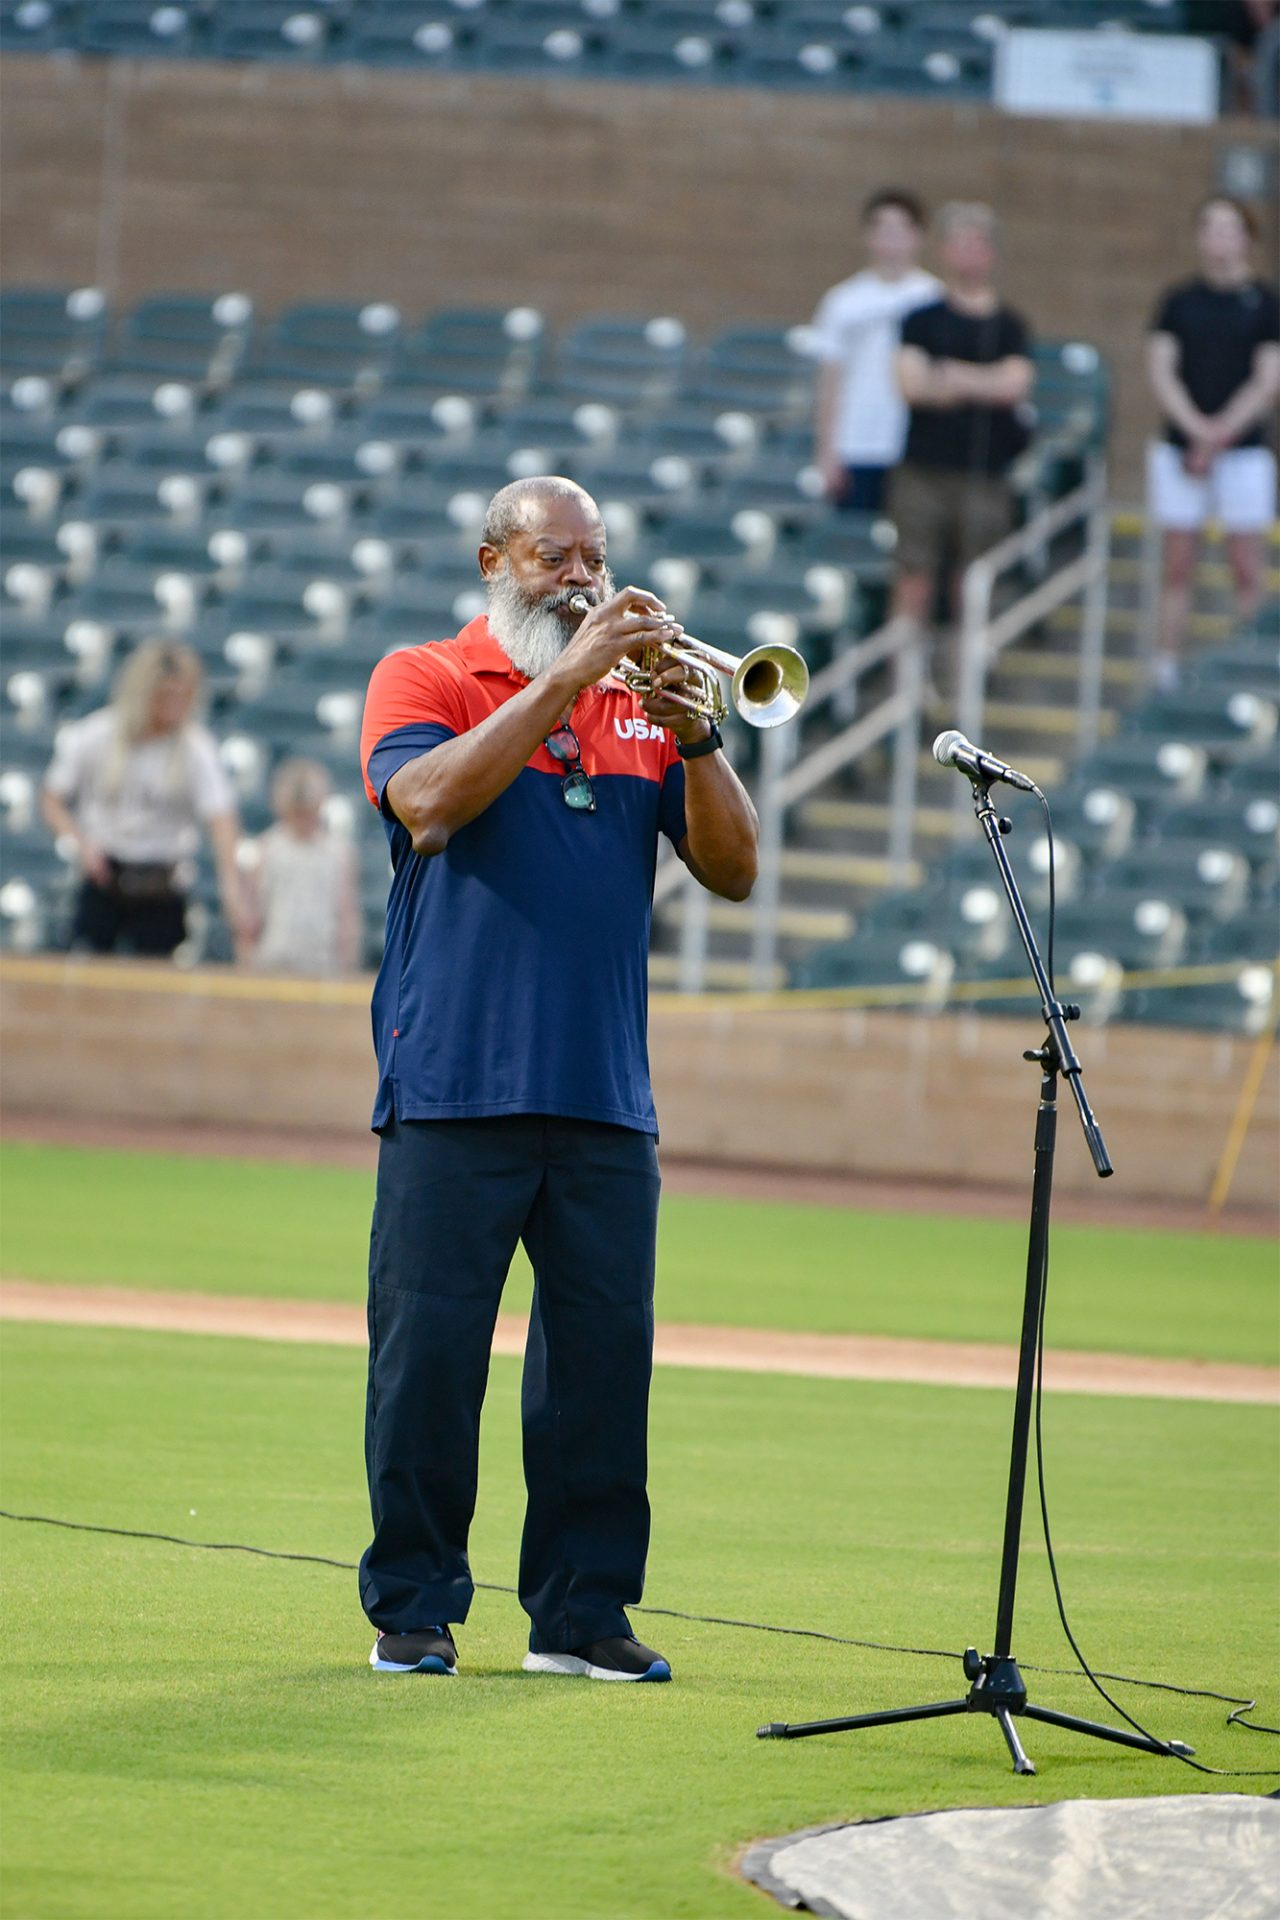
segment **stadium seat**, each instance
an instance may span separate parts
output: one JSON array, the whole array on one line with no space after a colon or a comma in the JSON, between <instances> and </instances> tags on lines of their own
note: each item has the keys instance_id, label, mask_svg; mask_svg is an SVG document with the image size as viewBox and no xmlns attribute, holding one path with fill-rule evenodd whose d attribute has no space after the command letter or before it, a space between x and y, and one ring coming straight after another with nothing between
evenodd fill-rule
<instances>
[{"instance_id":1,"label":"stadium seat","mask_svg":"<svg viewBox=\"0 0 1280 1920\"><path fill-rule=\"evenodd\" d=\"M371 438L391 440L401 448L407 467L428 458L432 449L467 444L474 435L481 412L479 403L463 395L399 388L392 381L375 398L358 409L352 418Z\"/></svg>"},{"instance_id":2,"label":"stadium seat","mask_svg":"<svg viewBox=\"0 0 1280 1920\"><path fill-rule=\"evenodd\" d=\"M1084 793L1096 786L1123 791L1138 801L1166 800L1176 797L1189 800L1199 796L1207 777L1208 755L1201 745L1135 735L1121 736L1103 744L1076 770L1076 786Z\"/></svg>"},{"instance_id":3,"label":"stadium seat","mask_svg":"<svg viewBox=\"0 0 1280 1920\"><path fill-rule=\"evenodd\" d=\"M144 374L109 371L91 380L67 410L67 421L96 428L106 433L134 427L156 429L166 425L177 431L191 428L201 398L192 384L177 380L160 381Z\"/></svg>"},{"instance_id":4,"label":"stadium seat","mask_svg":"<svg viewBox=\"0 0 1280 1920\"><path fill-rule=\"evenodd\" d=\"M1139 809L1133 795L1116 786L1071 781L1061 795L1053 797L1054 828L1068 837L1088 859L1116 857L1129 850L1138 827ZM1158 796L1150 805L1155 814L1165 802Z\"/></svg>"},{"instance_id":5,"label":"stadium seat","mask_svg":"<svg viewBox=\"0 0 1280 1920\"><path fill-rule=\"evenodd\" d=\"M736 36L716 22L689 32L641 17L624 17L611 24L608 43L599 56L599 70L617 78L673 85L685 84L706 85L733 79L738 69Z\"/></svg>"},{"instance_id":6,"label":"stadium seat","mask_svg":"<svg viewBox=\"0 0 1280 1920\"><path fill-rule=\"evenodd\" d=\"M1247 859L1255 875L1268 871L1280 855L1280 800L1273 796L1234 796L1229 790L1218 790L1197 801L1173 804L1161 809L1153 823L1154 832L1162 839L1196 839L1206 842L1215 841L1236 849Z\"/></svg>"},{"instance_id":7,"label":"stadium seat","mask_svg":"<svg viewBox=\"0 0 1280 1920\"><path fill-rule=\"evenodd\" d=\"M562 341L559 363L560 380L567 386L584 386L606 398L615 396L633 403L659 403L670 398L690 352L686 326L676 318L659 315L632 319L598 317L580 322Z\"/></svg>"},{"instance_id":8,"label":"stadium seat","mask_svg":"<svg viewBox=\"0 0 1280 1920\"><path fill-rule=\"evenodd\" d=\"M263 60L305 64L324 59L329 51L330 25L323 11L288 4L288 0L222 0L212 18L211 49L217 57L232 60Z\"/></svg>"},{"instance_id":9,"label":"stadium seat","mask_svg":"<svg viewBox=\"0 0 1280 1920\"><path fill-rule=\"evenodd\" d=\"M1260 757L1275 745L1278 717L1276 704L1251 691L1240 690L1211 701L1200 688L1188 692L1163 696L1146 702L1131 715L1129 725L1136 735L1153 735L1202 749L1212 762L1220 764Z\"/></svg>"},{"instance_id":10,"label":"stadium seat","mask_svg":"<svg viewBox=\"0 0 1280 1920\"><path fill-rule=\"evenodd\" d=\"M224 471L210 451L210 436L207 431L177 427L158 431L147 427L127 430L115 436L108 456L95 471L104 480L130 474L153 481L166 473L195 475L209 481Z\"/></svg>"},{"instance_id":11,"label":"stadium seat","mask_svg":"<svg viewBox=\"0 0 1280 1920\"><path fill-rule=\"evenodd\" d=\"M265 338L254 364L265 376L279 380L310 381L357 388L377 385L393 360L402 329L399 310L386 300L360 303L305 303L284 310Z\"/></svg>"},{"instance_id":12,"label":"stadium seat","mask_svg":"<svg viewBox=\"0 0 1280 1920\"><path fill-rule=\"evenodd\" d=\"M76 38L79 49L86 54L124 58L161 56L189 58L199 49L201 20L198 9L174 4L154 4L152 0L96 0L85 9Z\"/></svg>"},{"instance_id":13,"label":"stadium seat","mask_svg":"<svg viewBox=\"0 0 1280 1920\"><path fill-rule=\"evenodd\" d=\"M537 71L571 74L591 69L607 52L609 44L598 23L579 10L568 6L523 17L516 11L491 13L483 19L471 48L476 65L492 70Z\"/></svg>"},{"instance_id":14,"label":"stadium seat","mask_svg":"<svg viewBox=\"0 0 1280 1920\"><path fill-rule=\"evenodd\" d=\"M104 294L93 286L76 289L13 288L0 293L0 361L8 378L16 371L42 372L68 383L81 378L101 360L108 315Z\"/></svg>"},{"instance_id":15,"label":"stadium seat","mask_svg":"<svg viewBox=\"0 0 1280 1920\"><path fill-rule=\"evenodd\" d=\"M1096 872L1093 884L1099 897L1109 895L1115 888L1124 891L1146 888L1163 899L1174 901L1190 919L1227 919L1240 910L1248 897L1249 865L1242 853L1220 839L1181 841L1162 838L1158 844L1142 843Z\"/></svg>"},{"instance_id":16,"label":"stadium seat","mask_svg":"<svg viewBox=\"0 0 1280 1920\"><path fill-rule=\"evenodd\" d=\"M116 469L106 468L96 475L76 506L82 518L98 523L106 535L116 534L129 525L143 522L191 525L199 522L211 493L192 475L162 473L123 467Z\"/></svg>"},{"instance_id":17,"label":"stadium seat","mask_svg":"<svg viewBox=\"0 0 1280 1920\"><path fill-rule=\"evenodd\" d=\"M235 382L210 416L210 432L236 432L255 436L304 432L318 439L334 431L336 424L349 417L342 403L321 386L301 385L299 381L242 376Z\"/></svg>"},{"instance_id":18,"label":"stadium seat","mask_svg":"<svg viewBox=\"0 0 1280 1920\"><path fill-rule=\"evenodd\" d=\"M792 969L789 983L793 988L816 989L882 987L908 989L923 1007L937 1012L944 1005L955 970L955 958L947 946L921 932L886 932L864 932L848 941L831 945L805 958Z\"/></svg>"},{"instance_id":19,"label":"stadium seat","mask_svg":"<svg viewBox=\"0 0 1280 1920\"><path fill-rule=\"evenodd\" d=\"M122 320L113 363L129 371L169 372L186 379L224 385L234 374L252 340L255 316L253 299L239 291L216 294L158 294L139 303Z\"/></svg>"},{"instance_id":20,"label":"stadium seat","mask_svg":"<svg viewBox=\"0 0 1280 1920\"><path fill-rule=\"evenodd\" d=\"M56 4L51 0L2 0L0 7L0 52L48 53L66 44L71 34L71 7Z\"/></svg>"},{"instance_id":21,"label":"stadium seat","mask_svg":"<svg viewBox=\"0 0 1280 1920\"><path fill-rule=\"evenodd\" d=\"M359 8L352 17L341 42L335 49L336 56L362 64L449 71L475 65L475 32L466 27L463 16L447 5L433 7L418 0L385 0L381 3Z\"/></svg>"},{"instance_id":22,"label":"stadium seat","mask_svg":"<svg viewBox=\"0 0 1280 1920\"><path fill-rule=\"evenodd\" d=\"M1234 691L1252 692L1276 705L1280 705L1280 646L1273 621L1272 630L1242 637L1206 652L1193 662L1188 677L1189 683L1210 699L1223 702Z\"/></svg>"},{"instance_id":23,"label":"stadium seat","mask_svg":"<svg viewBox=\"0 0 1280 1920\"><path fill-rule=\"evenodd\" d=\"M1255 1036L1270 1029L1277 992L1277 968L1258 961L1245 962L1230 981L1148 988L1131 997L1127 1009L1130 1017L1150 1024L1219 1030Z\"/></svg>"},{"instance_id":24,"label":"stadium seat","mask_svg":"<svg viewBox=\"0 0 1280 1920\"><path fill-rule=\"evenodd\" d=\"M865 61L859 70L859 78L867 88L879 92L918 94L949 100L984 100L990 98L993 57L990 44L967 34L944 46L935 35L904 35L868 40L865 44Z\"/></svg>"},{"instance_id":25,"label":"stadium seat","mask_svg":"<svg viewBox=\"0 0 1280 1920\"><path fill-rule=\"evenodd\" d=\"M733 76L738 84L774 88L830 91L834 88L857 86L866 65L861 52L841 37L816 34L784 24L781 31L755 34L741 45Z\"/></svg>"},{"instance_id":26,"label":"stadium seat","mask_svg":"<svg viewBox=\"0 0 1280 1920\"><path fill-rule=\"evenodd\" d=\"M823 502L821 475L808 457L764 451L725 477L725 486L715 495L728 511L757 505L776 512L785 519L795 509L797 521L807 521L810 511Z\"/></svg>"},{"instance_id":27,"label":"stadium seat","mask_svg":"<svg viewBox=\"0 0 1280 1920\"><path fill-rule=\"evenodd\" d=\"M1269 904L1247 908L1228 920L1211 922L1201 929L1197 947L1198 957L1209 963L1221 960L1244 959L1275 960L1280 954L1280 913L1273 898Z\"/></svg>"},{"instance_id":28,"label":"stadium seat","mask_svg":"<svg viewBox=\"0 0 1280 1920\"><path fill-rule=\"evenodd\" d=\"M422 540L454 532L454 524L449 517L451 509L466 491L451 474L426 470L404 480L391 496L376 507L369 517L368 526L372 533L389 540ZM481 513L488 495L481 500L478 493L473 496Z\"/></svg>"},{"instance_id":29,"label":"stadium seat","mask_svg":"<svg viewBox=\"0 0 1280 1920\"><path fill-rule=\"evenodd\" d=\"M1177 901L1168 899L1149 883L1123 889L1115 882L1104 892L1061 907L1057 917L1056 937L1064 952L1093 951L1113 959L1127 970L1143 970L1176 965L1185 957L1190 931L1186 915Z\"/></svg>"}]
</instances>

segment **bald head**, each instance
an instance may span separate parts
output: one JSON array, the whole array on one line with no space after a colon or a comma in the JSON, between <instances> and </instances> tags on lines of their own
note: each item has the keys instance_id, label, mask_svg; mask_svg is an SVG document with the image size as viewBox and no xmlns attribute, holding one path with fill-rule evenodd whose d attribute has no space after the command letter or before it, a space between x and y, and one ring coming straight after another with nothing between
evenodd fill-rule
<instances>
[{"instance_id":1,"label":"bald head","mask_svg":"<svg viewBox=\"0 0 1280 1920\"><path fill-rule=\"evenodd\" d=\"M512 482L495 493L488 506L482 532L482 542L502 553L507 549L513 532L521 531L534 532L549 508L559 505L577 506L583 518L600 525L600 514L595 502L585 489L565 476L543 475L522 478Z\"/></svg>"}]
</instances>

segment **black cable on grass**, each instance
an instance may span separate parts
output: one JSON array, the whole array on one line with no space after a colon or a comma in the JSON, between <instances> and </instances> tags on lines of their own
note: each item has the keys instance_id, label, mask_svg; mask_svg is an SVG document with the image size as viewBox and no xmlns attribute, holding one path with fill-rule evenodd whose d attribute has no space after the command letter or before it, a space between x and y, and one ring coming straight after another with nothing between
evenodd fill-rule
<instances>
[{"instance_id":1,"label":"black cable on grass","mask_svg":"<svg viewBox=\"0 0 1280 1920\"><path fill-rule=\"evenodd\" d=\"M0 1509L0 1519L219 1552L240 1552L254 1556L318 1565L354 1573L358 1564L321 1555L266 1548L245 1543L205 1541L153 1531L78 1522L58 1517ZM789 1637L803 1637L870 1650L958 1661L962 1657L959 1651L905 1646L840 1635L823 1630L710 1616L665 1607L638 1605L632 1611L699 1624L707 1624ZM1204 1688L1102 1671L1101 1677L1118 1683L1219 1701L1235 1707L1227 1722L1261 1732L1276 1732L1280 1730L1254 1725L1242 1717L1256 1706L1256 1700ZM1022 1669L1055 1677L1082 1678L1080 1670L1038 1666L1021 1661ZM515 1587L477 1580L476 1589L515 1596Z\"/></svg>"},{"instance_id":2,"label":"black cable on grass","mask_svg":"<svg viewBox=\"0 0 1280 1920\"><path fill-rule=\"evenodd\" d=\"M1138 1733L1155 1743L1165 1755L1176 1759L1198 1773L1219 1777L1275 1777L1280 1769L1226 1769L1210 1766L1164 1741L1123 1708L1102 1683L1102 1678L1113 1679L1117 1676L1094 1674L1068 1622L1050 1531L1045 1474L1042 1421L1045 1311L1048 1273L1048 1246L1046 1241L1041 1279L1036 1352L1035 1414L1036 1466L1043 1536L1059 1620L1067 1640L1079 1664L1080 1672L1114 1711ZM1252 1731L1280 1734L1280 1730L1249 1722L1242 1717L1257 1701L1241 1706L1227 1716L1227 1725L1238 1725ZM1177 1689L1191 1694L1197 1689Z\"/></svg>"},{"instance_id":3,"label":"black cable on grass","mask_svg":"<svg viewBox=\"0 0 1280 1920\"><path fill-rule=\"evenodd\" d=\"M1162 1740L1124 1709L1102 1684L1102 1679L1117 1680L1120 1676L1094 1673L1082 1651L1068 1621L1051 1538L1045 1474L1042 1421L1046 1307L1049 1266L1049 1243L1046 1235L1042 1259L1036 1340L1035 1417L1036 1466L1043 1536L1059 1620L1083 1676L1128 1725L1159 1748L1199 1773L1221 1777L1275 1777L1280 1769L1220 1769L1201 1762ZM1047 972L1051 993L1058 997L1054 975L1054 949L1056 914L1056 864L1051 809L1045 794L1037 793L1044 813L1048 847L1048 883ZM1227 1725L1238 1725L1252 1731L1275 1733L1279 1731L1243 1719L1257 1702L1239 1703L1227 1718ZM1172 1690L1189 1695L1202 1694L1208 1690L1176 1688Z\"/></svg>"}]
</instances>

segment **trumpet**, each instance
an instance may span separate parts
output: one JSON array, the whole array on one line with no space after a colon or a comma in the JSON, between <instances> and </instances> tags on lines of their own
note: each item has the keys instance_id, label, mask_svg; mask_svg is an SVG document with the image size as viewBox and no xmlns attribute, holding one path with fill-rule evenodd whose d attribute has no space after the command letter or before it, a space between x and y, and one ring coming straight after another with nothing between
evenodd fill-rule
<instances>
[{"instance_id":1,"label":"trumpet","mask_svg":"<svg viewBox=\"0 0 1280 1920\"><path fill-rule=\"evenodd\" d=\"M656 675L667 661L678 661L686 670L686 690L660 689L662 697L718 725L728 714L719 676L730 678L729 696L738 715L752 728L769 729L791 720L799 710L809 690L809 668L799 652L785 645L761 644L740 658L686 634L679 644L644 644L634 660L627 656L614 671L617 678L644 699L656 692ZM568 600L569 609L585 615L592 605L581 592Z\"/></svg>"}]
</instances>

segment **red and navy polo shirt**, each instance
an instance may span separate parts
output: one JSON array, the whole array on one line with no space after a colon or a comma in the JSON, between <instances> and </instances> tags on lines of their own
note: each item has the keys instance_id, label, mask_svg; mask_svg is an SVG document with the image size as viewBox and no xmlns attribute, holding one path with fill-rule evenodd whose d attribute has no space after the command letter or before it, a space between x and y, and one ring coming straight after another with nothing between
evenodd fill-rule
<instances>
[{"instance_id":1,"label":"red and navy polo shirt","mask_svg":"<svg viewBox=\"0 0 1280 1920\"><path fill-rule=\"evenodd\" d=\"M435 857L420 859L385 801L387 782L407 762L474 727L527 684L498 645L482 616L455 638L393 653L374 668L365 705L360 754L368 798L381 809L393 859L385 949L371 1004L380 1081L372 1120L375 1131L391 1119L444 1119L536 1112L584 1118L656 1133L647 1051L647 968L653 884L659 832L678 845L685 837L684 774L672 734L646 720L636 695L611 681L581 692L570 717L596 797L595 812L573 811L562 796L563 770L541 744L512 784Z\"/></svg>"}]
</instances>

